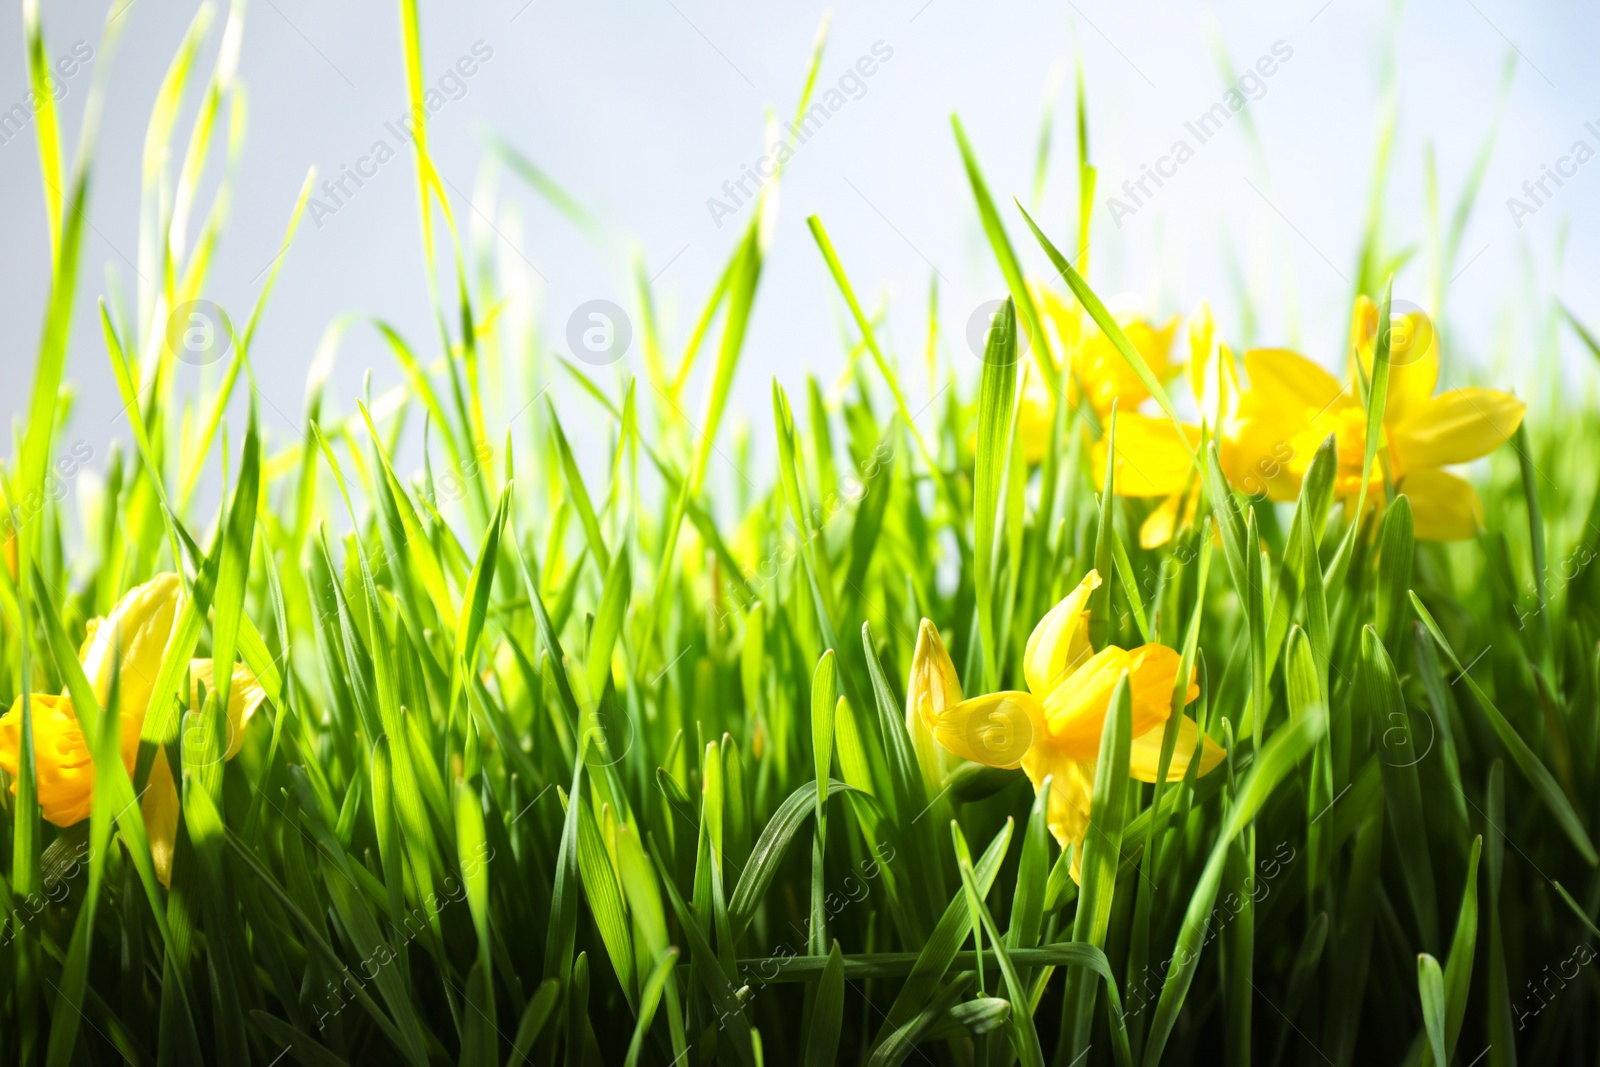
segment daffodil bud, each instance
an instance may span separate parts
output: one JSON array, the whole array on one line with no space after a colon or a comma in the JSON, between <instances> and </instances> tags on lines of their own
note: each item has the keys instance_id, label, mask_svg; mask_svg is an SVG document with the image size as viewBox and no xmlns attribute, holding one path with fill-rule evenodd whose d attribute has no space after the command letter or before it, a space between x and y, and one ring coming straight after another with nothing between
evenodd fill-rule
<instances>
[{"instance_id":1,"label":"daffodil bud","mask_svg":"<svg viewBox=\"0 0 1600 1067\"><path fill-rule=\"evenodd\" d=\"M184 590L178 574L163 573L124 594L107 617L90 621L79 654L83 669L100 702L108 701L113 677L117 680L116 714L119 718L121 760L130 776L135 772L141 734L161 665L184 604ZM44 817L58 826L67 827L89 817L93 795L93 763L70 695L30 694L39 800ZM169 884L178 817L179 797L164 750L158 750L140 801L158 878ZM224 759L230 759L240 751L249 719L265 700L266 692L245 664L234 663L226 713ZM23 699L19 698L0 720L0 766L13 776L19 771ZM192 714L199 710L200 694L215 688L214 663L208 659L192 659L190 665Z\"/></svg>"},{"instance_id":2,"label":"daffodil bud","mask_svg":"<svg viewBox=\"0 0 1600 1067\"><path fill-rule=\"evenodd\" d=\"M119 711L124 721L142 723L166 648L185 598L179 575L166 571L124 594L106 618L91 621L79 657L101 704L109 700L114 654L120 662L118 671ZM138 726L123 732L123 756L126 761L131 753L137 754Z\"/></svg>"},{"instance_id":3,"label":"daffodil bud","mask_svg":"<svg viewBox=\"0 0 1600 1067\"><path fill-rule=\"evenodd\" d=\"M942 787L939 747L933 736L933 730L939 715L962 700L960 681L953 663L935 625L929 619L923 619L920 626L907 687L906 725L926 783L935 790Z\"/></svg>"}]
</instances>

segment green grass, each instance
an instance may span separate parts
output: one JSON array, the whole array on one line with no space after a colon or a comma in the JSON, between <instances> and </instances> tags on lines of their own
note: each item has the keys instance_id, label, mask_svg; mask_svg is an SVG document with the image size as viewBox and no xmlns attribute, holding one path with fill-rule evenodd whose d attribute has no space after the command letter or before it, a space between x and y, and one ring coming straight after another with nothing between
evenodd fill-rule
<instances>
[{"instance_id":1,"label":"green grass","mask_svg":"<svg viewBox=\"0 0 1600 1067\"><path fill-rule=\"evenodd\" d=\"M1091 441L1117 424L1073 403L1072 366L1024 280L1032 262L1103 331L1173 422L1186 378L1158 382L1085 279L1094 174L1078 77L1079 233L1052 236L985 182L974 140L954 124L979 221L1010 292L1002 317L1036 337L1055 429L1037 465L1022 461L1015 334L997 333L982 370L917 413L856 292L848 237L809 219L817 250L851 317L850 367L839 388L794 398L773 382L772 450L730 445L725 419L772 233L760 204L687 337L661 336L642 264L635 311L648 379L535 357L534 374L564 386L507 425L484 397L525 339L504 335L502 280L469 263L423 135L413 142L436 337L419 340L377 323L405 384L348 405L326 391L328 367L354 317L333 323L313 365L300 434L277 440L257 425L251 347L281 256L222 366L184 397L164 317L201 294L228 203L243 115L228 49L209 77L194 64L210 20L197 17L155 102L143 180L139 291L101 301L102 339L134 439L81 482L63 464L71 412L66 363L99 110L123 5L111 12L80 147L68 154L51 105L36 116L51 240L50 289L26 416L4 468L8 567L0 568L0 693L20 740L17 774L3 776L0 1060L33 1063L942 1063L1548 1063L1594 1058L1600 877L1590 831L1600 814L1600 450L1593 390L1549 389L1508 444L1476 470L1486 527L1472 542L1420 542L1373 433L1361 461L1388 486L1377 521L1332 505L1333 448L1325 445L1297 502L1273 505L1230 488L1209 427L1190 474L1199 510L1167 546L1143 549L1137 531L1155 502L1097 493ZM1188 710L1227 752L1215 772L1151 786L1129 780L1130 687L1109 701L1079 885L1023 772L920 757L905 709L920 620L937 624L968 696L1019 687L1029 631L1093 567L1102 575L1089 623L1096 645L1162 642L1196 668L1201 697ZM159 571L180 572L187 596L163 649L97 691L77 658L89 621ZM37 695L69 693L96 769L90 818L63 828L42 818ZM196 700L185 674L192 655L245 663L269 694L229 760L228 681ZM140 803L164 752L182 796L170 885L162 885ZM1381 242L1385 151L1358 265L1374 300L1397 256ZM1447 276L1490 149L1487 142L1446 231L1434 224L1431 277ZM1517 310L1553 344L1557 323L1600 356L1586 324L1554 302ZM492 150L583 226L590 216L512 146ZM151 690L132 765L116 749L127 692ZM1381 426L1390 365L1384 339L1365 388L1368 427ZM404 0L405 69L413 101L423 86L416 5ZM608 463L586 481L562 421L604 441ZM50 76L36 6L23 4L34 86ZM736 447L753 486L719 483L711 450ZM393 466L400 443L427 445L415 477ZM229 158L212 202L194 202L217 155ZM193 219L206 240L169 241L173 217ZM186 146L173 133L191 102L199 119ZM195 505L201 483L224 487L215 511ZM311 178L285 215L287 251Z\"/></svg>"}]
</instances>

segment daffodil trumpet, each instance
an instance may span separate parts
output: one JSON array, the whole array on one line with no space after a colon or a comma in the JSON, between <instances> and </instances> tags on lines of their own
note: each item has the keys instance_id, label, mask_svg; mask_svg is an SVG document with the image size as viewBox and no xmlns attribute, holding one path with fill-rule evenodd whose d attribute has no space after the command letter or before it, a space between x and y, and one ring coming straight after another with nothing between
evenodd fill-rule
<instances>
[{"instance_id":1,"label":"daffodil trumpet","mask_svg":"<svg viewBox=\"0 0 1600 1067\"><path fill-rule=\"evenodd\" d=\"M1027 641L1022 664L1027 689L992 693L939 706L930 693L915 704L924 730L948 752L967 760L1001 768L1022 768L1037 793L1050 783L1045 821L1061 848L1072 848L1071 874L1078 877L1082 843L1088 827L1100 743L1107 709L1119 681L1126 676L1133 708L1129 776L1147 783L1158 777L1164 728L1174 713L1174 695L1182 657L1170 647L1150 643L1128 651L1112 644L1096 651L1089 638L1089 600L1102 579L1093 570L1040 620ZM1167 769L1167 781L1181 781L1196 756L1202 776L1215 769L1224 756L1221 746L1200 731L1193 717L1181 715L1176 746ZM1199 696L1192 671L1181 702L1186 705Z\"/></svg>"},{"instance_id":2,"label":"daffodil trumpet","mask_svg":"<svg viewBox=\"0 0 1600 1067\"><path fill-rule=\"evenodd\" d=\"M120 757L131 776L136 766L142 730L164 654L182 612L185 596L179 575L164 572L124 594L107 617L91 620L78 657L100 703L107 702L116 676ZM93 761L69 694L31 694L37 794L43 817L59 827L68 827L89 818L94 784ZM157 751L140 804L157 873L163 884L169 884L181 800L164 751ZM243 748L246 725L265 699L266 692L246 665L234 664L226 712L226 759L232 759ZM0 765L15 779L20 763L22 701L20 697L0 719ZM199 709L203 693L215 690L214 661L200 657L189 661L190 707Z\"/></svg>"}]
</instances>

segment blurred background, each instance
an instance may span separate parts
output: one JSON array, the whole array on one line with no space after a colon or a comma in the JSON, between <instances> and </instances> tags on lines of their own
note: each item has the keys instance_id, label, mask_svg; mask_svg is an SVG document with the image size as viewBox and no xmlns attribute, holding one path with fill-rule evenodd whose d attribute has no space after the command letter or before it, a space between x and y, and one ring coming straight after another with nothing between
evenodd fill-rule
<instances>
[{"instance_id":1,"label":"blurred background","mask_svg":"<svg viewBox=\"0 0 1600 1067\"><path fill-rule=\"evenodd\" d=\"M1554 324L1552 296L1599 326L1600 165L1576 148L1600 151L1600 72L1584 49L1600 32L1600 7L1575 3L1521 5L1505 0L1419 0L1405 5L1339 0L1241 4L866 0L836 10L816 89L838 104L796 151L784 174L777 223L730 409L764 451L770 436L769 377L798 389L808 371L832 379L855 332L804 223L820 215L864 303L887 313L884 337L905 370L913 410L933 393L923 368L930 283L937 279L942 344L962 373L977 377L965 330L973 308L1004 293L957 152L948 117L958 112L997 197L1017 195L1062 248L1072 247L1077 218L1074 63L1082 57L1091 162L1100 169L1088 277L1096 289L1162 315L1186 313L1207 297L1232 343L1290 345L1331 367L1340 365L1386 107L1398 98L1381 220L1388 252L1407 252L1394 293L1425 307L1437 291L1447 302L1447 381L1489 373L1537 401L1551 389L1521 375L1539 347L1562 346L1565 372L1592 389L1593 365L1568 328ZM422 5L423 68L442 100L428 124L431 149L472 252L526 283L525 316L542 352L567 352L567 319L585 301L611 299L635 316L634 255L653 279L670 359L674 360L752 210L728 191L762 156L767 118L793 114L823 6L694 0L455 0ZM347 311L388 320L430 361L439 354L422 261L414 160L399 124L406 107L398 6L387 0L250 0L240 63L249 119L233 205L206 294L242 320L265 278L309 167L319 183L252 347L264 428L280 448L299 433L307 368L326 326ZM155 92L196 10L181 0L135 0L112 63L67 377L79 395L67 441L127 436L98 324L97 297L136 288L140 157ZM29 119L20 4L0 22L0 184L0 321L6 321L0 412L17 419L26 401L50 268L36 141ZM68 145L75 145L107 7L103 0L70 0L43 11L47 52L79 59L60 103ZM371 331L352 331L333 370L334 394L349 411L370 367L374 391L401 379L392 358ZM1440 278L1430 235L1429 153L1446 228L1489 137L1495 143L1455 259ZM485 171L486 147L497 136L516 148L594 219L582 228L516 175ZM218 9L179 129L183 138L215 54L226 7ZM1014 245L1033 273L1049 269L1010 203L1003 205ZM538 391L515 377L500 396L500 426ZM1248 102L1204 129L1193 125L1233 88ZM644 372L636 328L632 348L599 379ZM321 185L359 167L371 175L340 190ZM1036 188L1042 129L1050 136L1043 185ZM1148 166L1171 175L1137 187Z\"/></svg>"}]
</instances>

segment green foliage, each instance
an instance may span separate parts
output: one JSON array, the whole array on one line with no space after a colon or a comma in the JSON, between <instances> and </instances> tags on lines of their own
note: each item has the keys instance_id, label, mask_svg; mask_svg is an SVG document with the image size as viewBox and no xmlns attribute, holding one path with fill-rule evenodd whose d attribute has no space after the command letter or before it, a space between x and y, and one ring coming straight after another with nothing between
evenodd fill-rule
<instances>
[{"instance_id":1,"label":"green foliage","mask_svg":"<svg viewBox=\"0 0 1600 1067\"><path fill-rule=\"evenodd\" d=\"M772 426L742 424L732 399L774 236L770 184L685 337L665 336L643 262L635 264L648 390L622 369L587 370L548 356L507 310L523 295L457 225L421 125L413 144L435 339L418 342L377 319L338 319L311 362L304 419L288 437L258 420L251 342L314 185L309 177L289 212L284 243L227 364L182 395L165 317L204 292L243 134L236 2L209 79L196 68L212 23L206 7L185 35L154 103L141 179L140 287L102 299L97 336L70 339L103 79L96 82L77 156L64 149L37 3L24 2L24 32L50 238L46 306L22 423L0 473L7 510L0 581L0 696L15 762L1 789L0 1062L40 1063L769 1064L1311 1063L1564 1063L1600 1043L1591 972L1600 890L1592 828L1600 813L1600 505L1593 401L1535 405L1504 451L1475 472L1485 524L1477 541L1431 543L1384 433L1393 355L1384 329L1360 391L1361 454L1342 456L1332 435L1309 457L1296 501L1241 496L1215 425L1200 429L1169 544L1134 536L1161 501L1119 496L1136 402L1093 407L1053 310L1064 306L1144 386L1155 425L1180 422L1181 377L1162 380L1086 278L1094 182L1079 69L1076 259L991 189L961 122L953 130L1000 308L983 357L917 408L870 292L815 216L807 226L839 301L850 370L835 385L771 386ZM1166 643L1179 653L1168 719L1140 714L1169 702L1125 674L1109 687L1092 760L1054 763L1051 789L1076 770L1091 803L1069 852L1060 794L1036 792L1024 771L925 755L929 714L907 694L921 619L947 643L967 698L1022 688L1029 631L1092 567L1100 573L1087 629L1096 647ZM70 420L67 361L102 340L133 445L64 495L48 484ZM162 639L102 677L79 660L91 629L132 587L171 571L184 590ZM371 323L402 384L340 407L329 374L350 325ZM84 819L53 823L54 711L64 695L94 774ZM1386 110L1359 285L1391 309L1381 195L1395 119ZM526 154L496 138L491 156L588 233L596 218ZM407 95L425 115L418 5L401 5ZM1448 268L1489 155L1486 142L1435 258ZM238 663L266 694L248 725L231 719ZM172 841L157 837L160 790L171 789ZM1034 171L1038 201L1051 141L1047 118ZM807 69L800 110L817 79L825 32ZM193 685L197 656L216 660L211 684ZM128 4L107 18L104 67ZM1591 350L1594 335L1564 306L1558 312ZM945 328L930 294L929 353ZM692 376L706 388L697 414L684 399Z\"/></svg>"}]
</instances>

